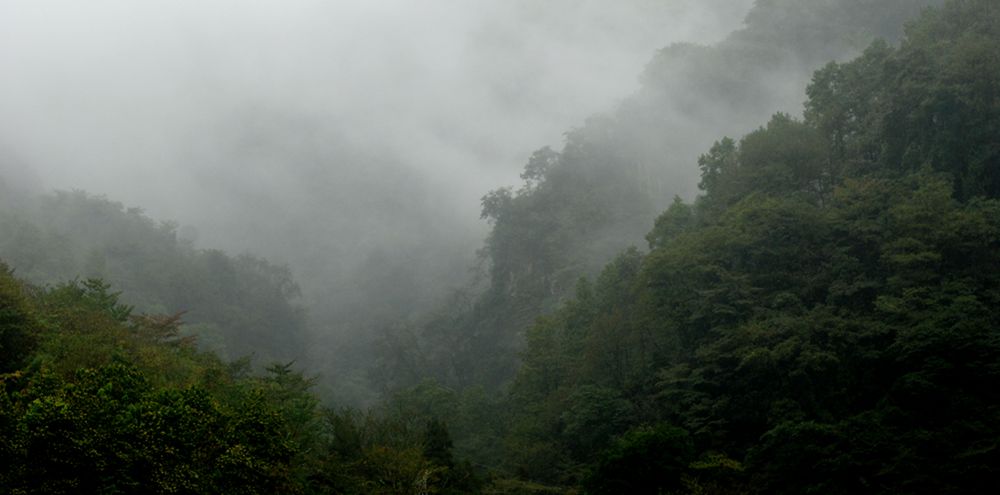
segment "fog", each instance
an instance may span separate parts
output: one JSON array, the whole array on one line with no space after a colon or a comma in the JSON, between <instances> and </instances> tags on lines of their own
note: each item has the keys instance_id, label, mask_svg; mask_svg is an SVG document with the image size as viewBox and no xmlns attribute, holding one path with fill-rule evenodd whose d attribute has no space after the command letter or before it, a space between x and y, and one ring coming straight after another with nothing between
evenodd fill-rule
<instances>
[{"instance_id":1,"label":"fog","mask_svg":"<svg viewBox=\"0 0 1000 495\"><path fill-rule=\"evenodd\" d=\"M560 146L563 133L592 113L608 109L637 87L637 75L656 49L677 41L714 42L739 26L751 0L519 1L202 1L2 1L0 5L0 127L9 178L16 163L24 176L46 189L84 189L146 210L153 218L177 220L203 246L255 252L289 264L308 287L352 269L372 247L414 251L438 249L446 238L457 254L474 249L486 227L479 219L478 199L489 189L513 183L531 151L545 145Z\"/></svg>"},{"instance_id":2,"label":"fog","mask_svg":"<svg viewBox=\"0 0 1000 495\"><path fill-rule=\"evenodd\" d=\"M0 485L2 493L541 493L911 493L981 493L1000 474L1000 395L1000 290L1000 0L0 0Z\"/></svg>"},{"instance_id":3,"label":"fog","mask_svg":"<svg viewBox=\"0 0 1000 495\"><path fill-rule=\"evenodd\" d=\"M713 45L741 26L753 0L638 0L611 2L594 0L272 1L0 1L0 180L40 192L79 189L143 209L151 218L178 222L178 235L200 247L252 253L288 266L301 287L314 338L306 360L310 370L335 378L340 389L362 388L372 340L386 324L427 315L454 288L467 286L489 225L480 218L480 198L491 189L520 183L519 174L533 151L545 146L561 149L565 134L595 113L610 112L639 88L639 76L660 48L679 42ZM666 166L680 168L665 200L697 183L696 155L716 138L717 124L733 120L727 116L675 134L664 146L683 143ZM632 131L657 144L656 129ZM366 392L349 390L336 395L363 396Z\"/></svg>"}]
</instances>

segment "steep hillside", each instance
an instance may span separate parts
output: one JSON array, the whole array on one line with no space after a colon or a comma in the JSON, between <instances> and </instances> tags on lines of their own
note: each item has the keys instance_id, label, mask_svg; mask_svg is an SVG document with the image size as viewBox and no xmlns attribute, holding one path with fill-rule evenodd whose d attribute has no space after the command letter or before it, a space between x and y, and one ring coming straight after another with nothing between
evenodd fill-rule
<instances>
[{"instance_id":1,"label":"steep hillside","mask_svg":"<svg viewBox=\"0 0 1000 495\"><path fill-rule=\"evenodd\" d=\"M1000 279L994 267L1000 266L1000 132L1000 9L987 0L961 0L921 16L897 49L878 41L854 61L829 65L814 74L804 121L780 114L739 141L721 139L700 160L702 194L692 204L678 200L659 217L649 237L651 253L624 252L593 282L580 282L574 299L532 327L508 407L514 411L506 438L511 469L524 477L557 483L584 483L589 493L654 493L658 490L705 493L986 493L997 473L1000 397L994 387L1000 355Z\"/></svg>"},{"instance_id":2,"label":"steep hillside","mask_svg":"<svg viewBox=\"0 0 1000 495\"><path fill-rule=\"evenodd\" d=\"M674 45L661 50L643 71L641 91L623 100L616 110L593 118L568 133L562 150L543 148L534 153L524 168L522 187L497 189L484 196L482 215L493 226L481 252L484 288L463 293L427 322L388 330L374 377L386 389L413 384L428 376L460 388L475 383L495 387L509 382L518 366L516 356L524 341L524 331L537 316L550 312L571 294L578 276L595 276L606 263L627 246L645 246L644 237L659 212L666 208L674 196L692 197L698 181L693 159L709 147L717 135L741 133L776 112L799 109L811 72L832 60L855 56L876 37L897 39L904 22L935 1L812 0L808 1L759 1L747 17L746 26L715 46Z\"/></svg>"},{"instance_id":3,"label":"steep hillside","mask_svg":"<svg viewBox=\"0 0 1000 495\"><path fill-rule=\"evenodd\" d=\"M0 258L14 269L19 276L38 284L55 284L75 279L99 278L108 282L121 292L123 301L144 313L167 314L183 313L184 331L197 336L202 344L231 358L254 355L261 364L280 359L285 362L303 358L307 336L302 311L297 305L298 289L287 269L251 255L232 256L217 250L196 249L171 223L157 223L135 208L126 209L118 203L76 191L39 196L23 196L0 210Z\"/></svg>"}]
</instances>

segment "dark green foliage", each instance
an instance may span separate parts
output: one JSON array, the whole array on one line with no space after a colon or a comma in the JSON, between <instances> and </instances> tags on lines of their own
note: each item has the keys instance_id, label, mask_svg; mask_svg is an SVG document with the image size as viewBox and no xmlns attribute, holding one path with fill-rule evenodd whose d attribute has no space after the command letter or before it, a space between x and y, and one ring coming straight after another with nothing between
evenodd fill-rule
<instances>
[{"instance_id":1,"label":"dark green foliage","mask_svg":"<svg viewBox=\"0 0 1000 495\"><path fill-rule=\"evenodd\" d=\"M124 364L113 364L102 368L81 370L71 383L56 384L54 388L38 393L30 388L24 392L35 397L25 408L21 419L23 476L10 484L33 493L115 492L120 493L270 493L285 485L280 465L288 462L289 448L281 444L267 415L254 415L255 404L241 404L240 412L222 411L203 390L196 389L153 391L139 371ZM255 438L245 438L246 431L260 432Z\"/></svg>"},{"instance_id":2,"label":"dark green foliage","mask_svg":"<svg viewBox=\"0 0 1000 495\"><path fill-rule=\"evenodd\" d=\"M995 94L1000 72L996 54L1000 51L1000 14L994 2L987 0L950 1L947 9L932 11L908 27L907 37L897 51L882 44L873 45L860 59L844 64L832 64L817 73L808 91L807 118L830 139L848 167L867 169L880 164L885 171L909 172L927 166L950 175L955 185L954 193L957 198L968 199L977 196L996 198L1000 193L1000 134L1000 105Z\"/></svg>"},{"instance_id":3,"label":"dark green foliage","mask_svg":"<svg viewBox=\"0 0 1000 495\"><path fill-rule=\"evenodd\" d=\"M423 451L424 457L438 465L450 468L454 466L454 460L451 451L453 444L445 424L435 418L428 421L423 434Z\"/></svg>"},{"instance_id":4,"label":"dark green foliage","mask_svg":"<svg viewBox=\"0 0 1000 495\"><path fill-rule=\"evenodd\" d=\"M621 437L601 455L594 472L586 482L587 493L598 494L659 494L680 491L683 486L682 477L693 458L693 444L685 431L668 425L658 425L654 427L641 427L631 430Z\"/></svg>"},{"instance_id":5,"label":"dark green foliage","mask_svg":"<svg viewBox=\"0 0 1000 495\"><path fill-rule=\"evenodd\" d=\"M573 486L588 469L585 486L593 493L987 493L998 474L1000 398L995 386L1000 358L1000 274L1000 204L992 185L1000 168L994 158L999 117L992 109L1000 87L998 50L990 49L1000 37L994 2L955 1L914 21L898 49L879 41L853 62L830 65L816 73L803 122L781 114L739 141L721 139L700 160L703 195L691 205L676 198L649 233L650 254L630 253L610 264L595 284L581 283L573 300L529 329L521 368L509 395L512 421L507 441L510 467L526 479ZM649 424L675 424L688 434L657 440Z\"/></svg>"},{"instance_id":6,"label":"dark green foliage","mask_svg":"<svg viewBox=\"0 0 1000 495\"><path fill-rule=\"evenodd\" d=\"M232 410L223 408L201 388L156 391L149 386L139 371L124 364L114 364L103 368L81 370L71 383L60 384L45 393L25 392L36 397L24 409L20 427L23 446L23 475L10 485L35 493L115 492L120 493L272 493L291 489L287 473L292 450L279 433L279 419L250 397Z\"/></svg>"},{"instance_id":7,"label":"dark green foliage","mask_svg":"<svg viewBox=\"0 0 1000 495\"><path fill-rule=\"evenodd\" d=\"M663 246L670 241L695 226L694 209L683 201L679 196L675 196L674 200L670 207L659 216L656 220L653 229L646 237L650 249L655 249ZM708 182L712 179L708 177ZM711 175L716 172L710 172Z\"/></svg>"},{"instance_id":8,"label":"dark green foliage","mask_svg":"<svg viewBox=\"0 0 1000 495\"><path fill-rule=\"evenodd\" d=\"M738 150L731 139L724 139L713 146L709 153L699 159L702 175L701 186L705 192L704 203L712 202L717 209L730 206L752 193L794 195L812 203L821 204L829 194L834 171L829 170L829 154L826 141L820 133L810 126L794 120L783 114L776 114L766 126L749 134L740 142Z\"/></svg>"},{"instance_id":9,"label":"dark green foliage","mask_svg":"<svg viewBox=\"0 0 1000 495\"><path fill-rule=\"evenodd\" d=\"M32 352L36 345L36 335L39 323L36 318L28 300L24 293L24 287L14 280L8 267L0 261L0 373L6 373L16 370Z\"/></svg>"}]
</instances>

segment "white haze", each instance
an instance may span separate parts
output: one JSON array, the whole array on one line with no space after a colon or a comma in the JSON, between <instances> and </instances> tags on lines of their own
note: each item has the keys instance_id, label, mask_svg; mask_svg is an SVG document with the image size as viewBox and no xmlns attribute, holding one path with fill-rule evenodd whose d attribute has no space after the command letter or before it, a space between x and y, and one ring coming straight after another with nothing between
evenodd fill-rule
<instances>
[{"instance_id":1,"label":"white haze","mask_svg":"<svg viewBox=\"0 0 1000 495\"><path fill-rule=\"evenodd\" d=\"M183 235L199 232L198 245L259 254L291 266L314 307L323 307L323 318L335 320L378 298L399 315L425 307L446 287L461 284L487 226L479 220L479 198L490 189L518 182L518 173L532 151L546 145L560 147L563 133L596 112L606 111L638 87L637 76L656 50L679 40L712 44L740 25L753 0L312 0L98 0L90 1L0 0L0 172L7 181L27 180L48 189L81 189L145 209L152 218L178 220ZM386 282L409 295L397 303L386 296Z\"/></svg>"},{"instance_id":2,"label":"white haze","mask_svg":"<svg viewBox=\"0 0 1000 495\"><path fill-rule=\"evenodd\" d=\"M430 185L475 216L477 198L488 189L511 181L529 152L544 144L559 144L561 133L593 112L606 109L636 86L636 76L655 49L677 40L713 41L737 26L750 1L665 0L660 2L452 0L412 1L22 1L3 0L0 6L0 130L7 145L24 158L50 188L83 188L145 207L152 215L197 223L217 212L211 207L231 186L219 183L231 179L250 189L273 188L277 197L287 193L289 170L299 165L291 160L270 171L248 170L225 160L231 143L221 143L248 119L272 118L308 124L312 132L403 163L428 179Z\"/></svg>"}]
</instances>

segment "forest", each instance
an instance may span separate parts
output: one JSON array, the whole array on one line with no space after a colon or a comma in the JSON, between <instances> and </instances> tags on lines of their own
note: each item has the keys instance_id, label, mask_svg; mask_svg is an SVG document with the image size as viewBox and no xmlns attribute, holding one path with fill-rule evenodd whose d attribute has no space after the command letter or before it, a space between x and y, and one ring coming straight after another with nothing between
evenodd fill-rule
<instances>
[{"instance_id":1,"label":"forest","mask_svg":"<svg viewBox=\"0 0 1000 495\"><path fill-rule=\"evenodd\" d=\"M487 226L471 277L440 275L443 287L420 286L430 258L392 259L392 247L370 254L360 270L323 295L357 292L343 301L317 301L288 265L254 254L202 247L190 229L85 190L28 193L0 175L0 494L130 493L309 494L993 494L1000 469L1000 58L1000 4L992 0L756 0L740 28L714 44L675 43L659 50L640 73L638 90L566 132L563 146L537 148L523 166L521 184L484 191L479 214Z\"/></svg>"}]
</instances>

